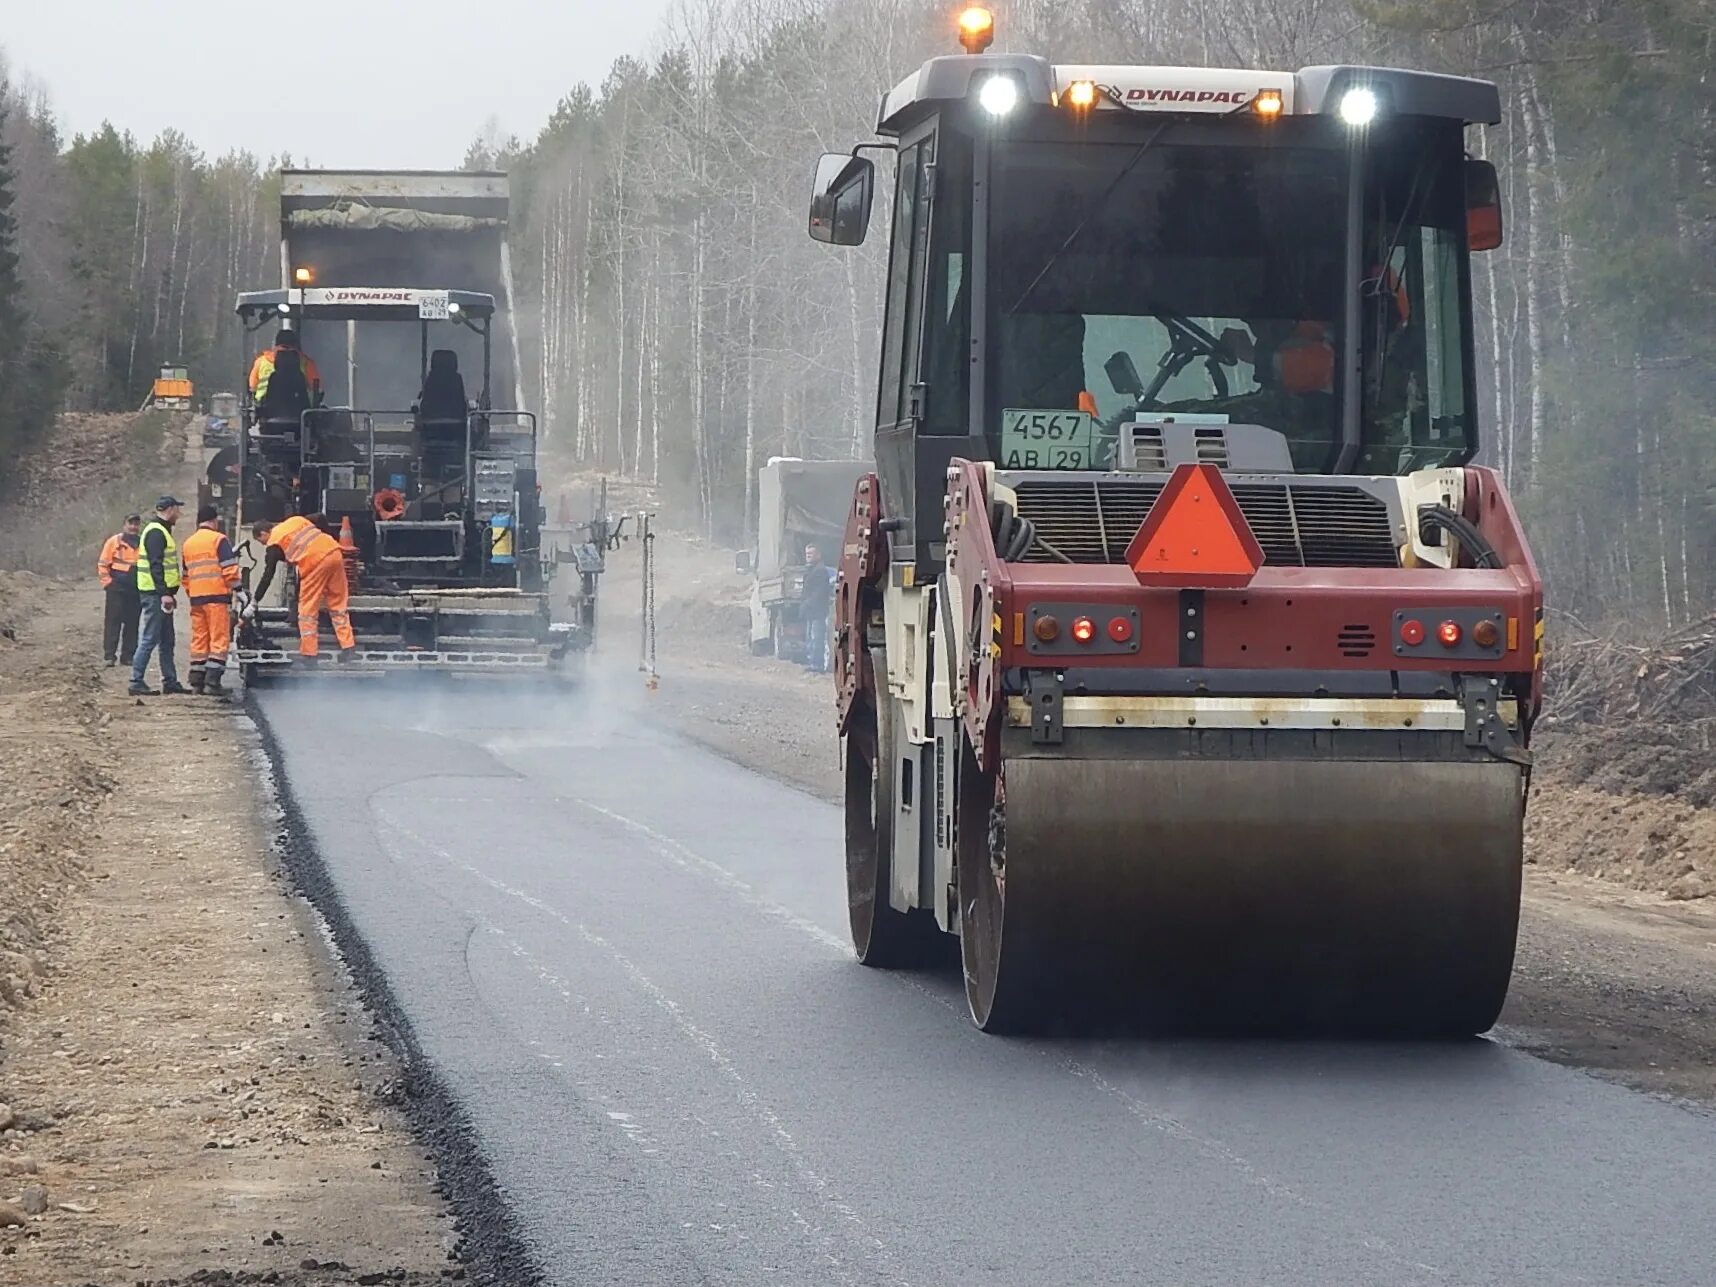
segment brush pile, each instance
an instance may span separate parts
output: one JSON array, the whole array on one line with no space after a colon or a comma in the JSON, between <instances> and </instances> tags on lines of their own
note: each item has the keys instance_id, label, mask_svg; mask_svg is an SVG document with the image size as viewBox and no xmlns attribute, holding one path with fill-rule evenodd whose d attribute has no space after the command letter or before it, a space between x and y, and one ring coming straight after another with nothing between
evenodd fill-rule
<instances>
[{"instance_id":1,"label":"brush pile","mask_svg":"<svg viewBox=\"0 0 1716 1287\"><path fill-rule=\"evenodd\" d=\"M1564 622L1551 624L1551 640L1545 663L1546 722L1563 726L1590 723L1612 724L1629 722L1676 723L1716 720L1716 614L1650 640L1624 637L1618 630L1600 636Z\"/></svg>"}]
</instances>

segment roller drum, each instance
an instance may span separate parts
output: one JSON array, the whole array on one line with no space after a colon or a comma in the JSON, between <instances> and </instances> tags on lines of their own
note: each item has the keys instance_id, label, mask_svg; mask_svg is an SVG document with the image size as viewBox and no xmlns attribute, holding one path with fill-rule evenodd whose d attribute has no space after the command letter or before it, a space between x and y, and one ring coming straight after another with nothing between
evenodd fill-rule
<instances>
[{"instance_id":1,"label":"roller drum","mask_svg":"<svg viewBox=\"0 0 1716 1287\"><path fill-rule=\"evenodd\" d=\"M1442 1036L1481 1033L1499 1014L1512 968L1520 899L1523 805L1521 769L1500 760L1088 758L1026 751L1005 757L998 779L968 764L960 818L960 892L968 994L978 1023L993 1030L1033 1030L1092 1022L1177 1030L1321 1032Z\"/></svg>"}]
</instances>

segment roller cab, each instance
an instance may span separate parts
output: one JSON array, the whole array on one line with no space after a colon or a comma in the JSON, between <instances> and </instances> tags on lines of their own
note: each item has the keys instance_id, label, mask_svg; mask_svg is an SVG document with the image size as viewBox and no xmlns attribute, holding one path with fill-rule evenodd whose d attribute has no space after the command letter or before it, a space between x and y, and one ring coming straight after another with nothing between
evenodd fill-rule
<instances>
[{"instance_id":1,"label":"roller cab","mask_svg":"<svg viewBox=\"0 0 1716 1287\"><path fill-rule=\"evenodd\" d=\"M821 161L812 198L811 236L839 246L864 237L878 183L872 148L895 168L874 473L857 484L842 553L835 643L840 725L847 749L847 879L855 950L868 965L930 962L957 935L973 1020L993 1032L1131 1024L1166 1029L1465 1035L1490 1027L1506 994L1516 936L1531 726L1540 705L1542 585L1501 478L1478 464L1469 256L1501 238L1494 171L1466 155L1466 132L1500 116L1493 85L1417 72L1345 66L1278 72L1071 65L985 52L930 60L884 99L879 143Z\"/></svg>"}]
</instances>

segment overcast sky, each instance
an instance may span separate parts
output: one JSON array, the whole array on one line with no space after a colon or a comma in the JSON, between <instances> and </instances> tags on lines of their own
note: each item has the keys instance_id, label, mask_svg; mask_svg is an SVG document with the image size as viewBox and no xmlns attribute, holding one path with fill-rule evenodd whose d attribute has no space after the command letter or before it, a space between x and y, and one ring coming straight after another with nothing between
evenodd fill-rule
<instances>
[{"instance_id":1,"label":"overcast sky","mask_svg":"<svg viewBox=\"0 0 1716 1287\"><path fill-rule=\"evenodd\" d=\"M599 83L617 56L649 53L670 0L285 0L277 4L211 0L1 0L0 42L14 75L45 89L66 134L91 131L105 119L147 141L166 128L177 128L210 155L241 146L264 158L288 151L297 163L336 168L441 168L457 165L467 145L493 117L505 132L532 138L563 95L580 81Z\"/></svg>"}]
</instances>

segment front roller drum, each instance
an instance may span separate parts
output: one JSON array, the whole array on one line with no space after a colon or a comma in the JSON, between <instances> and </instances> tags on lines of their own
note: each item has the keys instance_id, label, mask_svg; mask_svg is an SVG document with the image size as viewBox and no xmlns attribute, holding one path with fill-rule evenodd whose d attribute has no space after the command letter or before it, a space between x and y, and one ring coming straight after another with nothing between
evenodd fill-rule
<instances>
[{"instance_id":1,"label":"front roller drum","mask_svg":"<svg viewBox=\"0 0 1716 1287\"><path fill-rule=\"evenodd\" d=\"M880 968L917 968L942 962L951 951L947 936L940 931L932 913L924 909L901 911L890 904L895 803L894 786L898 772L894 706L885 695L878 702L871 693L861 698L854 710L845 750L845 836L849 918L855 952L861 963ZM881 692L886 693L886 662L876 653L875 661Z\"/></svg>"},{"instance_id":2,"label":"front roller drum","mask_svg":"<svg viewBox=\"0 0 1716 1287\"><path fill-rule=\"evenodd\" d=\"M1495 1023L1507 991L1517 933L1523 851L1523 793L1520 769L1506 762L1289 760L1004 758L997 772L980 773L968 751L961 778L957 868L967 1000L977 1024L989 1031L1043 1031L1062 1027L1225 1032L1282 1032L1445 1037L1480 1033Z\"/></svg>"}]
</instances>

